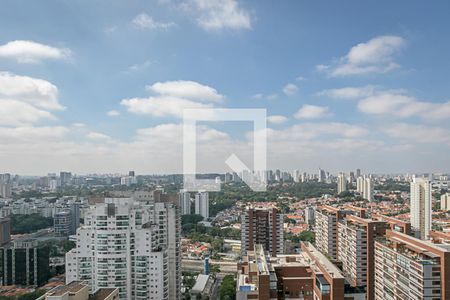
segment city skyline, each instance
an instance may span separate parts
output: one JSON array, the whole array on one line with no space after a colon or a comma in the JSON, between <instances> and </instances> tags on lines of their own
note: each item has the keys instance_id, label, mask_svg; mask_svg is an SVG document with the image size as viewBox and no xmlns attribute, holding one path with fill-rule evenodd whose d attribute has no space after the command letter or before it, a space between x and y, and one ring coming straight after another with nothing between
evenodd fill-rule
<instances>
[{"instance_id":1,"label":"city skyline","mask_svg":"<svg viewBox=\"0 0 450 300\"><path fill-rule=\"evenodd\" d=\"M440 1L431 6L416 2L388 2L391 13L386 14L383 4L297 2L274 6L268 2L227 0L223 1L156 1L149 3L80 3L48 1L38 3L5 2L0 17L0 102L0 138L4 141L0 149L3 171L24 174L43 174L52 169L67 169L77 173L104 173L134 169L140 173L182 173L182 108L266 108L268 117L268 167L286 169L293 165L310 172L322 165L335 172L358 167L377 173L402 172L450 172L450 162L447 153L450 146L447 120L450 115L449 88L445 81L448 76L449 62L445 60L450 44L435 30L438 25L443 34L448 33L446 15L448 3ZM203 160L198 167L201 172L228 171L223 161L232 153L237 153L245 163L250 161L251 139L247 138L251 127L246 124L229 125L209 122L199 128L199 151ZM422 11L429 11L434 19L423 18Z\"/></svg>"}]
</instances>

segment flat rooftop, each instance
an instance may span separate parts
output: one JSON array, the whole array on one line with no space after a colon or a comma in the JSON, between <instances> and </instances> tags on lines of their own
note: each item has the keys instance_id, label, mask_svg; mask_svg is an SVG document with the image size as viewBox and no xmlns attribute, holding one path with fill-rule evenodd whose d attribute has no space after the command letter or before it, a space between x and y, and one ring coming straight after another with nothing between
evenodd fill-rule
<instances>
[{"instance_id":1,"label":"flat rooftop","mask_svg":"<svg viewBox=\"0 0 450 300\"><path fill-rule=\"evenodd\" d=\"M92 300L103 300L105 299L115 292L117 288L102 288L98 290L92 295L91 295L89 299Z\"/></svg>"},{"instance_id":2,"label":"flat rooftop","mask_svg":"<svg viewBox=\"0 0 450 300\"><path fill-rule=\"evenodd\" d=\"M67 293L75 293L81 290L86 287L87 287L87 285L81 281L74 281L66 285L60 286L59 286L55 288L46 295L49 296L61 296Z\"/></svg>"}]
</instances>

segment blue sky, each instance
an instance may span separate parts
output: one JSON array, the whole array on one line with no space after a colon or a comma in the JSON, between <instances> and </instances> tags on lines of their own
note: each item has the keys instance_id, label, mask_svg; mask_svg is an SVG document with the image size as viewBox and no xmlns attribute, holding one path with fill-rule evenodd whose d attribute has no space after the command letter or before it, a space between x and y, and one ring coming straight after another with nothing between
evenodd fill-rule
<instances>
[{"instance_id":1,"label":"blue sky","mask_svg":"<svg viewBox=\"0 0 450 300\"><path fill-rule=\"evenodd\" d=\"M40 174L65 169L79 173L102 172L122 172L133 169L141 173L159 173L182 172L181 110L188 107L266 108L268 116L268 163L271 168L296 169L312 172L321 167L335 172L361 168L369 172L446 172L450 170L449 148L450 86L448 82L450 66L450 26L448 1L434 1L432 6L424 1L314 1L156 0L147 1L3 1L0 13L0 127L2 171L25 174ZM199 168L204 171L224 171L223 159L236 152L249 162L248 124L235 127L222 124L204 124L200 131L203 148Z\"/></svg>"}]
</instances>

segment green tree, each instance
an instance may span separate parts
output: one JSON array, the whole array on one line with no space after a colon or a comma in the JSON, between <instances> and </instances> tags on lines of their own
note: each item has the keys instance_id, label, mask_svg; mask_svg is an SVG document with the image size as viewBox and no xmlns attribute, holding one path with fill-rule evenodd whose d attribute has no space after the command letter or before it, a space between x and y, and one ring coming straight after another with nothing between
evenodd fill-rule
<instances>
[{"instance_id":1,"label":"green tree","mask_svg":"<svg viewBox=\"0 0 450 300\"><path fill-rule=\"evenodd\" d=\"M228 275L224 277L224 278L219 289L219 294L220 300L235 300L236 298L236 282L233 275Z\"/></svg>"}]
</instances>

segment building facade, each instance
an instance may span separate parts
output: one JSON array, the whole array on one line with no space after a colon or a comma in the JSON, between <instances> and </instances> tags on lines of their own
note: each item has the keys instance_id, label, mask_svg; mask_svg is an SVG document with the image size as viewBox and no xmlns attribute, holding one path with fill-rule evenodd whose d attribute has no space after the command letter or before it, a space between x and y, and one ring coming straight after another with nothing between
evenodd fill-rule
<instances>
[{"instance_id":1,"label":"building facade","mask_svg":"<svg viewBox=\"0 0 450 300\"><path fill-rule=\"evenodd\" d=\"M253 250L256 244L260 244L273 255L283 253L284 245L283 216L276 208L259 208L247 207L241 216L241 251L244 255L249 250Z\"/></svg>"},{"instance_id":2,"label":"building facade","mask_svg":"<svg viewBox=\"0 0 450 300\"><path fill-rule=\"evenodd\" d=\"M201 215L204 219L208 219L209 217L209 193L205 191L200 191L202 192L198 192L195 196L195 214Z\"/></svg>"},{"instance_id":3,"label":"building facade","mask_svg":"<svg viewBox=\"0 0 450 300\"><path fill-rule=\"evenodd\" d=\"M148 205L137 202L130 198L107 198L104 203L99 203L89 208L85 215L85 225L77 229L77 235L76 247L66 254L66 283L76 280L87 281L91 291L108 287L119 287L119 299L131 299L176 300L180 299L181 279L179 244L180 219L178 210L174 204L158 202Z\"/></svg>"},{"instance_id":4,"label":"building facade","mask_svg":"<svg viewBox=\"0 0 450 300\"><path fill-rule=\"evenodd\" d=\"M415 231L416 237L423 239L428 239L428 234L431 229L432 219L432 194L431 183L428 179L422 178L414 178L411 183L410 190L410 211L411 209L410 217L412 228Z\"/></svg>"}]
</instances>

